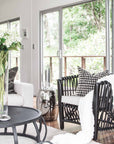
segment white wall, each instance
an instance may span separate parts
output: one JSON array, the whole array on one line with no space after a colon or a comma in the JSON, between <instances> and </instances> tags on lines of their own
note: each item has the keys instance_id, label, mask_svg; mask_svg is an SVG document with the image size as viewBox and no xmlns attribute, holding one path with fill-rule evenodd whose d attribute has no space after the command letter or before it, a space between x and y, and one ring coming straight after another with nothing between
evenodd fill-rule
<instances>
[{"instance_id":1,"label":"white wall","mask_svg":"<svg viewBox=\"0 0 114 144\"><path fill-rule=\"evenodd\" d=\"M24 40L22 38L22 44L24 45L24 49L22 50L21 51L21 75L22 73L21 77L22 81L27 82L31 82L31 32L32 28L31 23L32 23L31 18L31 2L33 1L29 0L1 0L0 3L0 22L1 22L15 18L20 17L20 19L21 29L26 28L28 28L28 32L29 38Z\"/></svg>"},{"instance_id":2,"label":"white wall","mask_svg":"<svg viewBox=\"0 0 114 144\"><path fill-rule=\"evenodd\" d=\"M71 4L76 2L78 0L0 0L0 22L3 21L18 17L20 17L21 27L21 31L23 28L27 28L29 37L28 39L23 39L22 42L24 46L24 50L21 50L21 70L22 78L21 76L22 81L27 82L33 83L35 91L33 92L37 95L38 95L39 83L39 62L38 64L39 58L39 13L42 9L43 10L56 7L63 5ZM33 51L32 47L32 43L33 44L35 45L35 49Z\"/></svg>"}]
</instances>

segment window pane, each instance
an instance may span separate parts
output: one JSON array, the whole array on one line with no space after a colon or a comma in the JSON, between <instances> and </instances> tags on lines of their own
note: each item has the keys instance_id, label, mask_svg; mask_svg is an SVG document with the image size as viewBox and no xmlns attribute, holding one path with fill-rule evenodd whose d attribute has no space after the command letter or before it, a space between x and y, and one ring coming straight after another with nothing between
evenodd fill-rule
<instances>
[{"instance_id":1,"label":"window pane","mask_svg":"<svg viewBox=\"0 0 114 144\"><path fill-rule=\"evenodd\" d=\"M48 13L43 15L43 44L44 52L44 56L56 56L57 54L57 52L59 48L59 37L58 39L59 35L59 24L58 26L59 18L59 13L57 12L51 12L53 13Z\"/></svg>"},{"instance_id":2,"label":"window pane","mask_svg":"<svg viewBox=\"0 0 114 144\"><path fill-rule=\"evenodd\" d=\"M18 67L18 72L16 78L16 79L20 79L20 50L18 51L11 51L11 67L19 66ZM20 21L18 20L19 21L14 21L10 23L10 28L12 35L12 39L20 41Z\"/></svg>"},{"instance_id":3,"label":"window pane","mask_svg":"<svg viewBox=\"0 0 114 144\"><path fill-rule=\"evenodd\" d=\"M7 31L7 23L3 23L5 24L0 24L0 33L3 33Z\"/></svg>"},{"instance_id":4,"label":"window pane","mask_svg":"<svg viewBox=\"0 0 114 144\"><path fill-rule=\"evenodd\" d=\"M47 83L50 83L54 85L55 87L56 85L56 81L59 77L59 56L58 58L57 53L59 49L59 15L58 11L55 12L43 14L43 82L46 86Z\"/></svg>"},{"instance_id":5,"label":"window pane","mask_svg":"<svg viewBox=\"0 0 114 144\"><path fill-rule=\"evenodd\" d=\"M105 22L105 0L102 0L98 1L90 2L88 3L74 6L63 9L63 41L64 51L64 55L67 59L67 64L65 60L64 61L64 71L63 75L71 75L76 74L77 70L77 66L81 66L91 72L96 72L103 71L104 67L104 63L106 54L106 45ZM67 67L67 70L65 70L65 67Z\"/></svg>"},{"instance_id":6,"label":"window pane","mask_svg":"<svg viewBox=\"0 0 114 144\"><path fill-rule=\"evenodd\" d=\"M20 41L20 22L21 21L17 20L16 21L4 23L5 24L0 24L0 33L4 33L8 31L9 32L11 32L11 40L13 41L18 40L16 41ZM20 50L18 51L11 51L10 60L10 66L11 68L17 66L18 66L18 70L19 68L16 78L17 79L19 80L20 78Z\"/></svg>"}]
</instances>

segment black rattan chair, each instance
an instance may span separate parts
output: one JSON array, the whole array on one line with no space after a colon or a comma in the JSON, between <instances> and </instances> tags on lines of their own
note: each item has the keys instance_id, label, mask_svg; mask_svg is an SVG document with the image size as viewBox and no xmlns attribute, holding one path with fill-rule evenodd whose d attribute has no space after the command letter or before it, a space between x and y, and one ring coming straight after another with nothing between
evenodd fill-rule
<instances>
[{"instance_id":1,"label":"black rattan chair","mask_svg":"<svg viewBox=\"0 0 114 144\"><path fill-rule=\"evenodd\" d=\"M106 81L102 81L104 82L96 83L94 90L93 107L93 111L95 119L95 123L94 140L98 139L97 138L98 130L104 130L113 129L114 127L114 120L113 103L112 88L110 83ZM58 102L59 108L60 124L60 128L63 129L64 129L64 122L69 122L73 123L80 124L80 120L79 116L78 107L77 105L67 104L69 103L63 103L61 100L63 95L64 96L70 96L74 94L75 94L76 89L78 85L78 77L79 76L76 75L72 76L62 77L61 79L57 80L58 90Z\"/></svg>"},{"instance_id":2,"label":"black rattan chair","mask_svg":"<svg viewBox=\"0 0 114 144\"><path fill-rule=\"evenodd\" d=\"M93 105L93 110L95 122L95 124L94 129L95 127L94 134L94 139L96 140L97 138L98 130L103 131L101 130L106 130L113 129L114 127L114 115L113 102L112 87L110 83L106 81L101 81L103 82L96 83L94 90Z\"/></svg>"}]
</instances>

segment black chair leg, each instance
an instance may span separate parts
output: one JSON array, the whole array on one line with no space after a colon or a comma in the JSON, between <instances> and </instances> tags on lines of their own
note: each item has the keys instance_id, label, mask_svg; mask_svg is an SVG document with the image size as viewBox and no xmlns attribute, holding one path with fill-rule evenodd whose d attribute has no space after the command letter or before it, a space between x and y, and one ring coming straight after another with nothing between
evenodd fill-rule
<instances>
[{"instance_id":1,"label":"black chair leg","mask_svg":"<svg viewBox=\"0 0 114 144\"><path fill-rule=\"evenodd\" d=\"M99 106L99 84L96 84L94 90L93 104L93 108L94 120L94 124L95 122L94 127L94 138L92 138L96 141L97 140L98 132L98 120Z\"/></svg>"},{"instance_id":2,"label":"black chair leg","mask_svg":"<svg viewBox=\"0 0 114 144\"><path fill-rule=\"evenodd\" d=\"M93 140L95 140L96 142L98 135L98 130L97 126L95 126L94 131L94 136Z\"/></svg>"},{"instance_id":3,"label":"black chair leg","mask_svg":"<svg viewBox=\"0 0 114 144\"><path fill-rule=\"evenodd\" d=\"M64 128L64 122L60 121L60 129L63 130Z\"/></svg>"},{"instance_id":4,"label":"black chair leg","mask_svg":"<svg viewBox=\"0 0 114 144\"><path fill-rule=\"evenodd\" d=\"M59 108L60 120L60 129L64 129L64 120L63 122L64 119L63 112L63 108L62 104Z\"/></svg>"}]
</instances>

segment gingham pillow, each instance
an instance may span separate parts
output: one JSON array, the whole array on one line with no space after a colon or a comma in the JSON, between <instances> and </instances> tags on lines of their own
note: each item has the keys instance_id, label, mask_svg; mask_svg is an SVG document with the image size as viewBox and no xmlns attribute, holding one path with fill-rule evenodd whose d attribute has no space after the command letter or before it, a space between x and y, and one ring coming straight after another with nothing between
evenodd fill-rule
<instances>
[{"instance_id":1,"label":"gingham pillow","mask_svg":"<svg viewBox=\"0 0 114 144\"><path fill-rule=\"evenodd\" d=\"M95 84L97 81L99 79L105 76L109 75L109 71L107 70L96 74L92 74L85 70L80 67L78 67L79 79L78 85L76 90L76 94L74 95L83 97L84 96L89 92L94 89Z\"/></svg>"}]
</instances>

